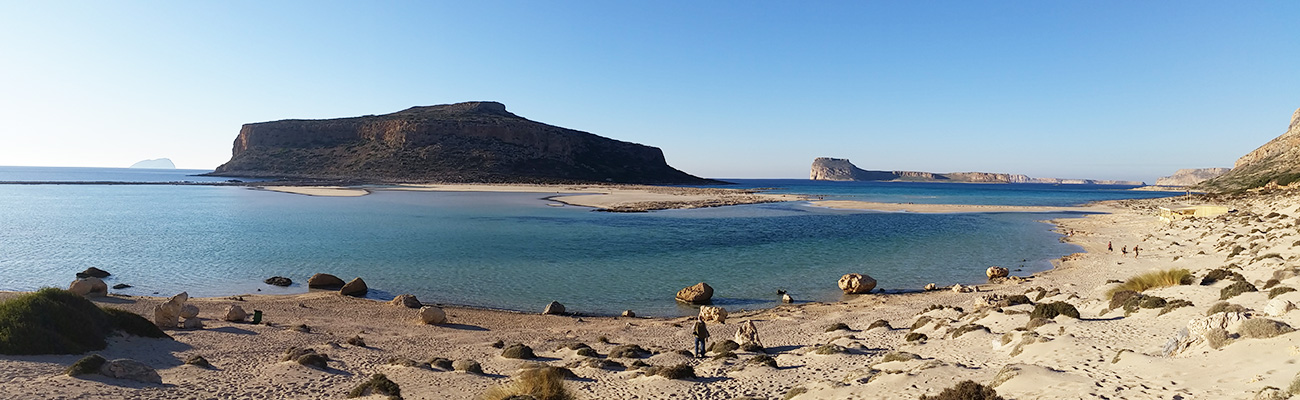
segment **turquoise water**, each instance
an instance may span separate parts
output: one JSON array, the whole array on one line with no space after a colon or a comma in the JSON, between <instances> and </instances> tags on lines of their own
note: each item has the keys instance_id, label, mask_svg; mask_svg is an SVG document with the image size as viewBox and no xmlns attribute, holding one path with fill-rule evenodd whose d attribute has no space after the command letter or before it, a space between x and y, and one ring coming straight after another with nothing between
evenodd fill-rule
<instances>
[{"instance_id":1,"label":"turquoise water","mask_svg":"<svg viewBox=\"0 0 1300 400\"><path fill-rule=\"evenodd\" d=\"M1050 260L1079 250L1076 246L1061 243L1044 220L1078 215L1063 213L914 214L828 210L798 202L631 214L601 213L578 207L550 207L543 194L487 193L378 192L364 197L312 197L233 187L152 185L0 185L0 290L30 290L45 286L65 287L77 271L93 266L115 273L107 282L134 285L119 292L133 295L172 294L183 290L202 297L248 293L302 293L306 277L318 272L365 279L377 300L408 292L427 302L538 311L550 300L561 301L570 311L609 315L628 308L645 315L679 315L693 312L677 305L672 296L680 288L705 280L716 289L715 302L732 309L774 306L777 288L788 290L797 300L839 300L836 281L843 273L860 272L874 276L886 290L914 290L932 281L940 284L980 282L987 265L1007 266L1025 274L1050 268ZM295 285L284 289L260 283L274 274L294 278ZM852 197L873 191L866 184ZM924 186L907 189L924 194Z\"/></svg>"}]
</instances>

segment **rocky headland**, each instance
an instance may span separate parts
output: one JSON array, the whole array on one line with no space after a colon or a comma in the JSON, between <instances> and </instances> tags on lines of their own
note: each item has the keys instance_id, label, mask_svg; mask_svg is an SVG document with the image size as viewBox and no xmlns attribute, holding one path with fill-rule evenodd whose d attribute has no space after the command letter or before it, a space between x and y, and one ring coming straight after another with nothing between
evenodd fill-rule
<instances>
[{"instance_id":1,"label":"rocky headland","mask_svg":"<svg viewBox=\"0 0 1300 400\"><path fill-rule=\"evenodd\" d=\"M601 137L593 134L532 121L508 112L503 104L495 102L466 102L457 104L416 107L390 114L321 120L285 120L244 125L235 139L231 159L210 174L218 176L338 180L358 182L554 183L595 182L658 184L706 184L719 182L693 176L669 166L659 148Z\"/></svg>"},{"instance_id":2,"label":"rocky headland","mask_svg":"<svg viewBox=\"0 0 1300 400\"><path fill-rule=\"evenodd\" d=\"M914 171L898 171L864 170L855 166L847 159L820 157L814 160L811 168L810 179L815 180L846 181L904 181L927 182L982 183L1023 183L1070 184L1129 185L1143 185L1143 182L1134 181L1048 178L1034 178L1018 174L975 172L938 173Z\"/></svg>"},{"instance_id":3,"label":"rocky headland","mask_svg":"<svg viewBox=\"0 0 1300 400\"><path fill-rule=\"evenodd\" d=\"M1198 168L1196 169L1180 169L1170 176L1161 177L1157 179L1155 186L1177 187L1178 186L1194 186L1206 180L1220 176L1229 172L1232 168Z\"/></svg>"},{"instance_id":4,"label":"rocky headland","mask_svg":"<svg viewBox=\"0 0 1300 400\"><path fill-rule=\"evenodd\" d=\"M1238 159L1231 171L1218 177L1201 183L1198 187L1213 192L1238 191L1272 185L1288 185L1300 179L1300 109L1297 109L1293 114L1287 131L1281 135Z\"/></svg>"}]
</instances>

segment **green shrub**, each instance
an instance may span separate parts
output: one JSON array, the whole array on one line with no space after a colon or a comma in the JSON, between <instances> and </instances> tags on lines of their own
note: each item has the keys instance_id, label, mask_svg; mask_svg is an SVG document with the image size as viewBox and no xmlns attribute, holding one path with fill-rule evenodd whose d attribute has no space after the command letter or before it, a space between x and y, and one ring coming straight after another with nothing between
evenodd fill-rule
<instances>
[{"instance_id":1,"label":"green shrub","mask_svg":"<svg viewBox=\"0 0 1300 400\"><path fill-rule=\"evenodd\" d=\"M839 330L850 330L849 326L841 321L836 323L832 324L825 328L825 332L831 332Z\"/></svg>"},{"instance_id":2,"label":"green shrub","mask_svg":"<svg viewBox=\"0 0 1300 400\"><path fill-rule=\"evenodd\" d=\"M1133 299L1141 296L1137 291L1129 290L1121 290L1117 291L1112 291L1110 295L1110 302L1108 308L1111 309L1118 309L1125 308L1125 305L1129 303Z\"/></svg>"},{"instance_id":3,"label":"green shrub","mask_svg":"<svg viewBox=\"0 0 1300 400\"><path fill-rule=\"evenodd\" d=\"M1225 300L1246 292L1253 292L1258 291L1254 285L1244 281L1237 281L1222 289L1220 299Z\"/></svg>"},{"instance_id":4,"label":"green shrub","mask_svg":"<svg viewBox=\"0 0 1300 400\"><path fill-rule=\"evenodd\" d=\"M1221 269L1215 269L1208 271L1206 275L1202 279L1200 283L1202 285L1210 285L1220 280L1229 279L1236 281L1243 281L1246 279L1241 275L1239 273L1220 268Z\"/></svg>"},{"instance_id":5,"label":"green shrub","mask_svg":"<svg viewBox=\"0 0 1300 400\"><path fill-rule=\"evenodd\" d=\"M649 355L651 353L640 346L633 344L626 344L617 346L610 350L608 357L611 358L641 358Z\"/></svg>"},{"instance_id":6,"label":"green shrub","mask_svg":"<svg viewBox=\"0 0 1300 400\"><path fill-rule=\"evenodd\" d=\"M1292 327L1285 323L1278 321L1265 318L1253 318L1243 321L1238 331L1243 337L1254 338L1269 338L1295 331Z\"/></svg>"},{"instance_id":7,"label":"green shrub","mask_svg":"<svg viewBox=\"0 0 1300 400\"><path fill-rule=\"evenodd\" d=\"M487 400L502 400L511 398L515 396L530 396L538 400L571 400L576 398L567 388L564 383L564 379L573 373L567 369L550 367L522 369L512 384L490 388L480 399Z\"/></svg>"},{"instance_id":8,"label":"green shrub","mask_svg":"<svg viewBox=\"0 0 1300 400\"><path fill-rule=\"evenodd\" d=\"M887 353L882 359L881 362L908 361L921 359L920 356L909 352L899 351Z\"/></svg>"},{"instance_id":9,"label":"green shrub","mask_svg":"<svg viewBox=\"0 0 1300 400\"><path fill-rule=\"evenodd\" d=\"M1269 299L1272 299L1282 294L1296 291L1296 289L1290 287L1282 286L1272 288L1269 292Z\"/></svg>"},{"instance_id":10,"label":"green shrub","mask_svg":"<svg viewBox=\"0 0 1300 400\"><path fill-rule=\"evenodd\" d=\"M374 374L369 380L359 385L350 391L347 396L349 398L354 398L376 394L381 395L387 395L389 400L402 400L399 385L391 381L383 374Z\"/></svg>"},{"instance_id":11,"label":"green shrub","mask_svg":"<svg viewBox=\"0 0 1300 400\"><path fill-rule=\"evenodd\" d=\"M1025 304L1032 304L1032 302L1028 296L1022 294L1020 295L1011 295L1004 298L999 301L997 305L1000 307L1006 307Z\"/></svg>"},{"instance_id":12,"label":"green shrub","mask_svg":"<svg viewBox=\"0 0 1300 400\"><path fill-rule=\"evenodd\" d=\"M536 357L531 347L523 344L513 344L503 350L502 357L516 359L534 359Z\"/></svg>"},{"instance_id":13,"label":"green shrub","mask_svg":"<svg viewBox=\"0 0 1300 400\"><path fill-rule=\"evenodd\" d=\"M63 371L70 376L75 376L98 373L100 369L108 360L97 354L92 354L94 355L87 356L79 360Z\"/></svg>"},{"instance_id":14,"label":"green shrub","mask_svg":"<svg viewBox=\"0 0 1300 400\"><path fill-rule=\"evenodd\" d=\"M169 337L142 317L126 311L102 309L86 299L69 291L51 288L44 288L35 292L22 295L0 303L0 354L17 355L58 354L78 354L93 350L103 349L107 346L106 337L114 331L121 330L133 335L164 338Z\"/></svg>"},{"instance_id":15,"label":"green shrub","mask_svg":"<svg viewBox=\"0 0 1300 400\"><path fill-rule=\"evenodd\" d=\"M1062 302L1054 302L1050 303L1041 303L1036 305L1034 309L1030 314L1031 318L1043 318L1052 319L1059 315L1065 315L1072 318L1078 319L1080 315L1077 309L1072 305Z\"/></svg>"},{"instance_id":16,"label":"green shrub","mask_svg":"<svg viewBox=\"0 0 1300 400\"><path fill-rule=\"evenodd\" d=\"M881 319L875 321L870 324L868 330L873 329L880 327L887 329L892 329L892 328L888 321Z\"/></svg>"},{"instance_id":17,"label":"green shrub","mask_svg":"<svg viewBox=\"0 0 1300 400\"><path fill-rule=\"evenodd\" d=\"M1229 333L1225 329L1219 328L1208 330L1204 335L1208 345L1213 349L1219 349L1227 344L1231 343L1232 339Z\"/></svg>"},{"instance_id":18,"label":"green shrub","mask_svg":"<svg viewBox=\"0 0 1300 400\"><path fill-rule=\"evenodd\" d=\"M1173 310L1178 308L1194 306L1192 302L1186 300L1180 299L1175 299L1167 302L1163 307L1158 315L1163 315Z\"/></svg>"},{"instance_id":19,"label":"green shrub","mask_svg":"<svg viewBox=\"0 0 1300 400\"><path fill-rule=\"evenodd\" d=\"M731 352L736 350L740 348L740 345L734 341L728 339L712 343L707 350L709 352L720 353L727 352Z\"/></svg>"},{"instance_id":20,"label":"green shrub","mask_svg":"<svg viewBox=\"0 0 1300 400\"><path fill-rule=\"evenodd\" d=\"M1127 290L1131 290L1137 292L1142 292L1149 289L1180 285L1192 284L1193 276L1190 271L1183 269L1171 269L1169 270L1155 271L1132 277L1119 286L1111 289L1111 293Z\"/></svg>"},{"instance_id":21,"label":"green shrub","mask_svg":"<svg viewBox=\"0 0 1300 400\"><path fill-rule=\"evenodd\" d=\"M920 341L924 341L928 340L928 336L920 333L913 332L909 333L905 336L905 341L910 342Z\"/></svg>"},{"instance_id":22,"label":"green shrub","mask_svg":"<svg viewBox=\"0 0 1300 400\"><path fill-rule=\"evenodd\" d=\"M1206 312L1206 316L1212 315L1221 312L1229 313L1234 312L1243 313L1249 311L1249 309L1243 306L1229 303L1225 301L1221 301L1211 306Z\"/></svg>"},{"instance_id":23,"label":"green shrub","mask_svg":"<svg viewBox=\"0 0 1300 400\"><path fill-rule=\"evenodd\" d=\"M1163 308L1167 303L1166 299L1156 296L1143 296L1137 305L1141 308L1153 309L1154 308Z\"/></svg>"},{"instance_id":24,"label":"green shrub","mask_svg":"<svg viewBox=\"0 0 1300 400\"><path fill-rule=\"evenodd\" d=\"M1004 400L996 392L993 388L985 386L970 380L960 382L955 386L944 390L935 396L922 395L920 400Z\"/></svg>"}]
</instances>

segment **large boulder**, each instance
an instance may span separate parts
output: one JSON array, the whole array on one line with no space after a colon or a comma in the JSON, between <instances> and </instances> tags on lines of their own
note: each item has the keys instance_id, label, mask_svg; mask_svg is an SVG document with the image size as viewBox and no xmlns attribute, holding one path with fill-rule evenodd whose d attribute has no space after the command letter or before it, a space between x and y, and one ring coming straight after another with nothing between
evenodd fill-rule
<instances>
[{"instance_id":1,"label":"large boulder","mask_svg":"<svg viewBox=\"0 0 1300 400\"><path fill-rule=\"evenodd\" d=\"M715 321L719 323L724 323L728 315L727 311L723 307L705 306L701 306L699 312L699 319L703 321Z\"/></svg>"},{"instance_id":2,"label":"large boulder","mask_svg":"<svg viewBox=\"0 0 1300 400\"><path fill-rule=\"evenodd\" d=\"M85 270L81 272L75 274L77 278L86 278L90 277L99 278L106 278L112 274L108 272L94 267L90 267Z\"/></svg>"},{"instance_id":3,"label":"large boulder","mask_svg":"<svg viewBox=\"0 0 1300 400\"><path fill-rule=\"evenodd\" d=\"M339 293L343 295L359 297L366 295L368 288L365 282L360 278L358 277L342 286Z\"/></svg>"},{"instance_id":4,"label":"large boulder","mask_svg":"<svg viewBox=\"0 0 1300 400\"><path fill-rule=\"evenodd\" d=\"M99 297L106 296L108 292L108 286L101 279L93 277L88 277L73 281L69 286L68 290L84 297Z\"/></svg>"},{"instance_id":5,"label":"large boulder","mask_svg":"<svg viewBox=\"0 0 1300 400\"><path fill-rule=\"evenodd\" d=\"M751 344L759 347L763 347L759 339L757 329L752 320L750 320L741 324L734 336L734 341L738 343L743 348Z\"/></svg>"},{"instance_id":6,"label":"large boulder","mask_svg":"<svg viewBox=\"0 0 1300 400\"><path fill-rule=\"evenodd\" d=\"M243 308L238 305L230 305L226 311L223 318L225 321L236 322L243 322L247 317L247 313Z\"/></svg>"},{"instance_id":7,"label":"large boulder","mask_svg":"<svg viewBox=\"0 0 1300 400\"><path fill-rule=\"evenodd\" d=\"M308 288L315 288L336 289L344 286L345 282L336 276L322 273L316 273L308 279Z\"/></svg>"},{"instance_id":8,"label":"large boulder","mask_svg":"<svg viewBox=\"0 0 1300 400\"><path fill-rule=\"evenodd\" d=\"M986 271L986 275L990 280L998 278L1005 278L1009 276L1009 271L1007 268L995 266L990 266Z\"/></svg>"},{"instance_id":9,"label":"large boulder","mask_svg":"<svg viewBox=\"0 0 1300 400\"><path fill-rule=\"evenodd\" d=\"M542 314L547 315L563 315L566 311L565 306L558 302L552 301L543 310Z\"/></svg>"},{"instance_id":10,"label":"large boulder","mask_svg":"<svg viewBox=\"0 0 1300 400\"><path fill-rule=\"evenodd\" d=\"M389 304L397 306L401 306L409 308L420 308L424 305L413 295L409 294L402 294L395 297Z\"/></svg>"},{"instance_id":11,"label":"large boulder","mask_svg":"<svg viewBox=\"0 0 1300 400\"><path fill-rule=\"evenodd\" d=\"M115 359L104 364L100 369L100 373L108 377L148 383L162 384L162 379L154 368L135 360L127 359Z\"/></svg>"},{"instance_id":12,"label":"large boulder","mask_svg":"<svg viewBox=\"0 0 1300 400\"><path fill-rule=\"evenodd\" d=\"M857 294L868 293L876 287L877 281L873 278L867 275L854 273L850 273L843 276L839 279L838 284L839 288L846 294Z\"/></svg>"},{"instance_id":13,"label":"large boulder","mask_svg":"<svg viewBox=\"0 0 1300 400\"><path fill-rule=\"evenodd\" d=\"M419 316L422 323L429 324L442 324L447 322L445 311L438 307L426 306L420 309Z\"/></svg>"},{"instance_id":14,"label":"large boulder","mask_svg":"<svg viewBox=\"0 0 1300 400\"><path fill-rule=\"evenodd\" d=\"M174 296L166 302L158 305L153 308L154 316L154 322L159 328L166 329L176 329L179 323L183 308L188 298L187 292L183 292Z\"/></svg>"},{"instance_id":15,"label":"large boulder","mask_svg":"<svg viewBox=\"0 0 1300 400\"><path fill-rule=\"evenodd\" d=\"M200 311L198 307L192 304L185 304L181 306L179 317L186 319L196 318Z\"/></svg>"},{"instance_id":16,"label":"large boulder","mask_svg":"<svg viewBox=\"0 0 1300 400\"><path fill-rule=\"evenodd\" d=\"M692 304L707 304L710 302L713 295L713 288L704 282L701 282L695 285L681 289L676 295L676 300Z\"/></svg>"}]
</instances>

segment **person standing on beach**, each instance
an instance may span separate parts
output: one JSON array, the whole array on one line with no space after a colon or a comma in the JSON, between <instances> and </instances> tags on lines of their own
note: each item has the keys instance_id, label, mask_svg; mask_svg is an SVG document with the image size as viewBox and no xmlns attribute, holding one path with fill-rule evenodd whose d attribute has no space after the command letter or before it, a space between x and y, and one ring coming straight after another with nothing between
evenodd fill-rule
<instances>
[{"instance_id":1,"label":"person standing on beach","mask_svg":"<svg viewBox=\"0 0 1300 400\"><path fill-rule=\"evenodd\" d=\"M1135 260L1138 256L1139 252L1139 247L1136 245L1135 245L1133 250L1135 258Z\"/></svg>"},{"instance_id":2,"label":"person standing on beach","mask_svg":"<svg viewBox=\"0 0 1300 400\"><path fill-rule=\"evenodd\" d=\"M1112 242L1108 241L1108 250L1109 252L1113 252L1113 247Z\"/></svg>"},{"instance_id":3,"label":"person standing on beach","mask_svg":"<svg viewBox=\"0 0 1300 400\"><path fill-rule=\"evenodd\" d=\"M1128 252L1127 247L1128 246L1123 246L1121 251L1123 256L1126 256Z\"/></svg>"},{"instance_id":4,"label":"person standing on beach","mask_svg":"<svg viewBox=\"0 0 1300 400\"><path fill-rule=\"evenodd\" d=\"M705 342L709 335L705 322L697 317L693 327L693 334L695 337L695 352L697 357L704 357L705 353Z\"/></svg>"}]
</instances>

